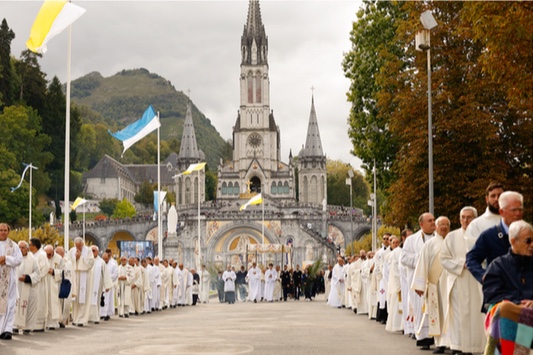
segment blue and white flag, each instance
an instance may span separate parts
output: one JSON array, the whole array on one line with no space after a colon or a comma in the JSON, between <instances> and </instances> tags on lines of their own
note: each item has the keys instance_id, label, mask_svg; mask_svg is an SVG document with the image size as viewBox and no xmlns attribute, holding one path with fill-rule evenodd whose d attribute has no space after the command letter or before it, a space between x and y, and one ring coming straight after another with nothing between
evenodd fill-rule
<instances>
[{"instance_id":1,"label":"blue and white flag","mask_svg":"<svg viewBox=\"0 0 533 355\"><path fill-rule=\"evenodd\" d=\"M161 202L159 202L158 193L157 189L156 191L153 191L154 201L154 208L155 212L158 212L159 210L159 206L161 206L164 201L165 201L167 193L166 191L162 191L160 192L161 196Z\"/></svg>"},{"instance_id":2,"label":"blue and white flag","mask_svg":"<svg viewBox=\"0 0 533 355\"><path fill-rule=\"evenodd\" d=\"M151 104L143 115L141 119L131 124L122 130L115 133L112 133L109 129L109 133L114 137L123 142L124 150L121 156L123 156L126 150L153 131L161 126L158 116L152 106Z\"/></svg>"},{"instance_id":3,"label":"blue and white flag","mask_svg":"<svg viewBox=\"0 0 533 355\"><path fill-rule=\"evenodd\" d=\"M11 190L11 192L13 192L21 187L23 181L26 173L28 169L32 168L34 169L38 169L30 164L22 163L25 167L21 176L21 179L19 183L16 187L12 187Z\"/></svg>"}]
</instances>

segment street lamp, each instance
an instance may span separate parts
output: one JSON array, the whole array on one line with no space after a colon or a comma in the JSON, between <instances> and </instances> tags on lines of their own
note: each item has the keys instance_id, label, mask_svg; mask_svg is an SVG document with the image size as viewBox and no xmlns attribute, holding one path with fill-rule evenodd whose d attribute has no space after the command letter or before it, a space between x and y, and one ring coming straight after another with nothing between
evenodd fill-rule
<instances>
[{"instance_id":1,"label":"street lamp","mask_svg":"<svg viewBox=\"0 0 533 355\"><path fill-rule=\"evenodd\" d=\"M352 180L354 176L354 174L352 169L349 169L348 172L349 178L346 179L346 184L350 186L350 219L351 227L350 242L352 242L354 237L353 234L353 216L352 209L353 211L352 204L352 200L353 202L352 195Z\"/></svg>"},{"instance_id":2,"label":"street lamp","mask_svg":"<svg viewBox=\"0 0 533 355\"><path fill-rule=\"evenodd\" d=\"M421 14L420 19L425 29L418 31L415 38L416 50L421 51L425 51L427 55L428 88L427 92L428 96L428 162L429 198L429 212L433 214L434 212L434 200L433 177L433 145L432 134L433 136L432 127L432 107L431 84L431 66L430 43L430 30L436 27L437 23L430 10L427 10Z\"/></svg>"}]
</instances>

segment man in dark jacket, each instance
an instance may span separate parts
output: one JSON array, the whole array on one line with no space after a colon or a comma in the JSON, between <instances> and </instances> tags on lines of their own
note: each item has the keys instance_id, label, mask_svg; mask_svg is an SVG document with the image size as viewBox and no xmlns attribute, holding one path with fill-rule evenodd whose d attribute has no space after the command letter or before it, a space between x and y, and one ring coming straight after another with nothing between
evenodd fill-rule
<instances>
[{"instance_id":1,"label":"man in dark jacket","mask_svg":"<svg viewBox=\"0 0 533 355\"><path fill-rule=\"evenodd\" d=\"M498 203L500 207L500 214L502 218L501 222L495 226L483 231L475 243L474 247L467 253L466 260L466 266L475 278L481 283L485 270L482 266L482 262L486 260L488 266L496 258L507 253L510 247L508 233L510 224L523 218L523 196L517 192L511 191L506 191L500 195Z\"/></svg>"},{"instance_id":2,"label":"man in dark jacket","mask_svg":"<svg viewBox=\"0 0 533 355\"><path fill-rule=\"evenodd\" d=\"M283 293L283 297L284 301L287 301L287 297L290 292L291 284L291 274L289 270L288 269L287 265L285 265L283 271L281 271L281 282Z\"/></svg>"},{"instance_id":3,"label":"man in dark jacket","mask_svg":"<svg viewBox=\"0 0 533 355\"><path fill-rule=\"evenodd\" d=\"M526 307L533 308L533 229L532 225L522 220L511 223L509 230L509 236L511 247L508 253L495 259L489 266L483 280L483 287L484 301L485 305L493 305L502 301L506 300Z\"/></svg>"}]
</instances>

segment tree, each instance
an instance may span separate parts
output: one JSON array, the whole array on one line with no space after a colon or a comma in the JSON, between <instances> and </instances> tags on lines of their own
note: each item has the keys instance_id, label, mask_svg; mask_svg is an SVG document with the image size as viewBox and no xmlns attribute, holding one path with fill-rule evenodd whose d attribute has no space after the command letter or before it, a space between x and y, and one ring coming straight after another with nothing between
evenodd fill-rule
<instances>
[{"instance_id":1,"label":"tree","mask_svg":"<svg viewBox=\"0 0 533 355\"><path fill-rule=\"evenodd\" d=\"M130 218L135 216L136 212L135 208L128 200L124 198L123 200L117 203L114 211L112 217L121 219L124 218Z\"/></svg>"},{"instance_id":2,"label":"tree","mask_svg":"<svg viewBox=\"0 0 533 355\"><path fill-rule=\"evenodd\" d=\"M349 178L348 170L354 171L354 177L352 180L352 206L363 209L367 209L367 203L369 196L369 186L360 172L353 169L350 165L338 160L328 160L326 165L327 171L327 182L328 204L335 205L341 205L346 207L350 207L350 186L346 184L346 179Z\"/></svg>"},{"instance_id":3,"label":"tree","mask_svg":"<svg viewBox=\"0 0 533 355\"><path fill-rule=\"evenodd\" d=\"M216 200L217 177L216 173L206 169L205 178L205 182L206 200L208 201L212 201Z\"/></svg>"},{"instance_id":4,"label":"tree","mask_svg":"<svg viewBox=\"0 0 533 355\"><path fill-rule=\"evenodd\" d=\"M42 72L38 60L43 55L25 49L21 54L21 59L15 62L14 66L17 74L20 79L20 83L18 93L18 100L22 103L33 108L38 112L43 112L47 87L46 74Z\"/></svg>"},{"instance_id":5,"label":"tree","mask_svg":"<svg viewBox=\"0 0 533 355\"><path fill-rule=\"evenodd\" d=\"M119 202L116 198L111 199L103 198L99 203L99 208L109 219L114 212L116 206Z\"/></svg>"},{"instance_id":6,"label":"tree","mask_svg":"<svg viewBox=\"0 0 533 355\"><path fill-rule=\"evenodd\" d=\"M10 106L15 102L16 82L14 69L11 62L11 41L15 38L15 34L12 29L10 29L5 18L4 18L0 26L0 109L6 106Z\"/></svg>"},{"instance_id":7,"label":"tree","mask_svg":"<svg viewBox=\"0 0 533 355\"><path fill-rule=\"evenodd\" d=\"M134 201L138 203L143 205L146 209L147 208L154 205L154 196L153 191L157 189L157 187L152 184L151 184L146 180L144 180L141 184L141 185L138 192L137 193L134 197Z\"/></svg>"},{"instance_id":8,"label":"tree","mask_svg":"<svg viewBox=\"0 0 533 355\"><path fill-rule=\"evenodd\" d=\"M64 246L64 236L59 234L59 231L48 223L45 223L44 225L36 229L32 232L32 236L40 240L43 246L47 245L58 246ZM27 228L23 228L18 230L12 230L9 235L9 238L17 242L23 240L28 241L29 232ZM70 240L67 249L74 246L73 240Z\"/></svg>"}]
</instances>

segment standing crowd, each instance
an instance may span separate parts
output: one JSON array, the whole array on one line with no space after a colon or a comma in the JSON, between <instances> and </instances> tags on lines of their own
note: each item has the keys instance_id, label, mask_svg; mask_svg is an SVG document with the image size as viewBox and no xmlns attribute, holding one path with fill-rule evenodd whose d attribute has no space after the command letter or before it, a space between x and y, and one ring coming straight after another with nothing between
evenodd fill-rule
<instances>
[{"instance_id":1,"label":"standing crowd","mask_svg":"<svg viewBox=\"0 0 533 355\"><path fill-rule=\"evenodd\" d=\"M70 325L82 327L90 323L97 324L101 321L108 321L116 314L123 318L189 305L195 305L199 301L205 303L209 301L210 274L203 265L198 273L193 269L189 270L171 259L161 261L158 257L153 258L120 257L120 265L114 260L110 248L100 255L98 246L86 246L82 238L75 238L74 247L67 252L61 247L43 246L38 238L31 238L29 242L21 241L17 244L7 237L11 229L6 223L0 223L0 339L10 340L14 334L25 334L55 330Z\"/></svg>"},{"instance_id":2,"label":"standing crowd","mask_svg":"<svg viewBox=\"0 0 533 355\"><path fill-rule=\"evenodd\" d=\"M420 230L413 234L409 229L402 231L400 237L385 233L382 246L375 253L362 251L347 260L339 257L338 263L325 275L328 304L333 307L351 309L357 314L362 314L385 325L385 331L400 332L414 339L421 350L428 350L434 345L433 353L440 354L450 349L452 354L471 354L475 353L496 354L529 354L533 346L533 227L523 220L523 197L520 193L504 190L501 184L491 182L486 191L486 212L478 217L476 208L464 207L460 212L460 228L450 232L450 220L443 215L435 219L431 213L424 213L419 218Z\"/></svg>"}]
</instances>

